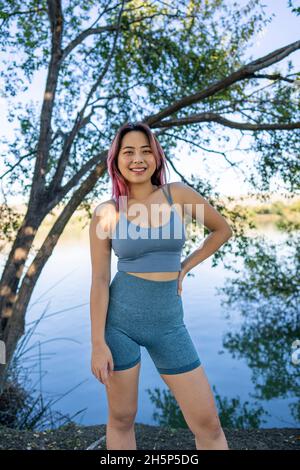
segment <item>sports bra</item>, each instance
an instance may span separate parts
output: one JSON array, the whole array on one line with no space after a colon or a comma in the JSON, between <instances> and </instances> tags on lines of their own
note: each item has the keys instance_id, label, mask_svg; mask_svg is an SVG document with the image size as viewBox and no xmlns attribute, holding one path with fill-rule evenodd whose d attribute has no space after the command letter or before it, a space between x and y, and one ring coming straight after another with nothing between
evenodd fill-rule
<instances>
[{"instance_id":1,"label":"sports bra","mask_svg":"<svg viewBox=\"0 0 300 470\"><path fill-rule=\"evenodd\" d=\"M169 184L166 184L168 191L166 194L165 188L161 187L171 207L169 220L168 223L155 227L142 227L135 224L127 218L124 212L120 209L120 215L111 237L111 245L118 259L117 266L117 271L140 272L176 272L181 270L181 256L182 248L186 240L184 223L181 217L173 205Z\"/></svg>"}]
</instances>

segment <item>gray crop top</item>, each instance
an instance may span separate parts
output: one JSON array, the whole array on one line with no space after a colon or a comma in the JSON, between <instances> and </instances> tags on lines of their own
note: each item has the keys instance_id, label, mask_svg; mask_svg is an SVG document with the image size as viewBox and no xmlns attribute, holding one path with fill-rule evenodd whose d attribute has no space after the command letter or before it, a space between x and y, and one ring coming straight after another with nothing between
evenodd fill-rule
<instances>
[{"instance_id":1,"label":"gray crop top","mask_svg":"<svg viewBox=\"0 0 300 470\"><path fill-rule=\"evenodd\" d=\"M185 226L179 214L173 205L169 184L167 184L168 193L166 193L165 188L161 187L171 207L169 221L165 224L155 227L142 227L135 224L127 218L123 210L120 210L120 215L111 237L111 245L118 259L117 266L118 271L139 272L176 272L181 270L181 252L186 239L185 232Z\"/></svg>"}]
</instances>

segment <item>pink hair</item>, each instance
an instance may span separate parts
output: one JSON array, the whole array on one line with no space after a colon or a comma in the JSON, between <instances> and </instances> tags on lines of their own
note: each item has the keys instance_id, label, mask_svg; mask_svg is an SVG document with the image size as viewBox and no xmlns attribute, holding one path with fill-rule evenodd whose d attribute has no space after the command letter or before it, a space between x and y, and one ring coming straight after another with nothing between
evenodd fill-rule
<instances>
[{"instance_id":1,"label":"pink hair","mask_svg":"<svg viewBox=\"0 0 300 470\"><path fill-rule=\"evenodd\" d=\"M119 196L125 196L129 197L129 191L128 184L119 170L117 161L122 139L125 134L131 131L141 131L145 133L149 140L150 145L156 160L156 169L151 178L152 184L160 186L166 183L166 158L164 152L155 135L147 124L140 122L133 123L128 122L119 128L113 140L110 148L108 152L107 165L108 172L112 180L112 198L115 200L117 209L119 211Z\"/></svg>"}]
</instances>

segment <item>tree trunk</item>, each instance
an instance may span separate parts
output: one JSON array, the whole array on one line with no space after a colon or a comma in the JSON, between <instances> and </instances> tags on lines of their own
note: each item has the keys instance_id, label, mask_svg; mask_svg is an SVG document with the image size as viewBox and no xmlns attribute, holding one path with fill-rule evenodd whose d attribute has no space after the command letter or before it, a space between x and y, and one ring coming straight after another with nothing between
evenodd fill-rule
<instances>
[{"instance_id":1,"label":"tree trunk","mask_svg":"<svg viewBox=\"0 0 300 470\"><path fill-rule=\"evenodd\" d=\"M80 203L88 193L92 190L100 176L106 171L106 162L100 162L76 191L71 198L54 224L36 256L29 267L24 277L18 293L15 297L12 307L11 314L8 318L2 337L6 347L6 364L0 364L0 396L3 392L7 375L7 371L17 345L18 341L24 333L25 319L26 312L33 290L45 264L51 255L58 240L69 220Z\"/></svg>"},{"instance_id":2,"label":"tree trunk","mask_svg":"<svg viewBox=\"0 0 300 470\"><path fill-rule=\"evenodd\" d=\"M12 314L14 303L16 299L16 294L24 268L28 256L37 231L42 221L47 214L44 208L39 207L38 211L29 207L22 224L16 236L3 271L0 283L0 339L1 339L8 320Z\"/></svg>"}]
</instances>

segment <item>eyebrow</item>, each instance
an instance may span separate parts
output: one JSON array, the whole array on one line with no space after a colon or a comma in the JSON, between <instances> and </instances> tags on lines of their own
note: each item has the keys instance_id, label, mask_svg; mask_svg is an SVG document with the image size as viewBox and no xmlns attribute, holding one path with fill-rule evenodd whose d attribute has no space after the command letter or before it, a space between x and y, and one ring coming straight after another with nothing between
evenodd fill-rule
<instances>
[{"instance_id":1,"label":"eyebrow","mask_svg":"<svg viewBox=\"0 0 300 470\"><path fill-rule=\"evenodd\" d=\"M122 149L129 148L136 148L132 146L124 146L126 147L122 147ZM150 145L144 145L139 148L143 148L147 147L151 148Z\"/></svg>"}]
</instances>

